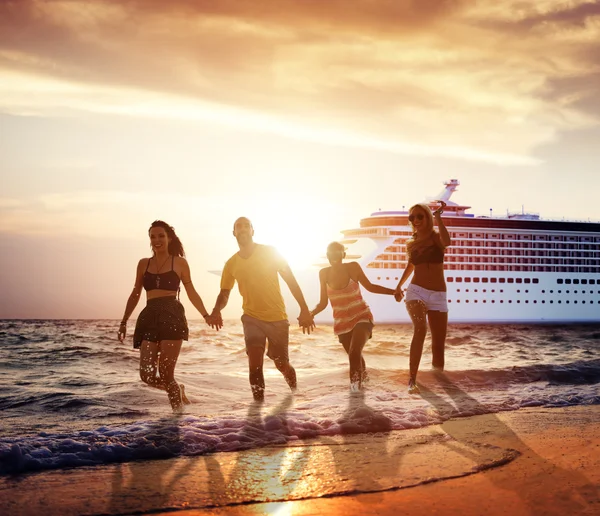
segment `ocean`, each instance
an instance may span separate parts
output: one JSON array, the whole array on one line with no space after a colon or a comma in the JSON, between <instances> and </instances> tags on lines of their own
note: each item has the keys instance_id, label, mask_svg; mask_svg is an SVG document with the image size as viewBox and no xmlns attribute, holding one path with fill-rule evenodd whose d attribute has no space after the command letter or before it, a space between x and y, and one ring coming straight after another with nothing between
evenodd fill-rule
<instances>
[{"instance_id":1,"label":"ocean","mask_svg":"<svg viewBox=\"0 0 600 516\"><path fill-rule=\"evenodd\" d=\"M427 338L419 375L420 395L407 395L408 356L413 327L406 325L377 325L363 353L371 377L362 394L349 393L348 360L330 325L321 325L309 336L292 325L290 339L290 359L298 374L298 392L293 395L269 358L265 358L266 397L263 405L253 402L249 384L241 321L229 320L218 333L201 321L190 321L190 340L184 343L176 370L176 379L185 385L191 403L182 414L172 414L165 392L144 385L138 375L138 352L132 348L130 335L124 344L117 341L118 320L1 320L0 331L0 475L134 461L202 455L276 445L293 447L305 439L416 428L440 423L450 418L512 410L524 407L559 407L600 403L600 325L450 325L446 346L446 373L431 371L430 342Z\"/></svg>"}]
</instances>

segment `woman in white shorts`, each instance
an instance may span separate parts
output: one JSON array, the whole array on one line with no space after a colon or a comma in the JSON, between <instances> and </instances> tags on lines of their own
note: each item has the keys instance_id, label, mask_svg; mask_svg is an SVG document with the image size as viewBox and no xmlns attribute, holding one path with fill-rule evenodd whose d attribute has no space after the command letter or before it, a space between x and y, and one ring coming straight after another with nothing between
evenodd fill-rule
<instances>
[{"instance_id":1,"label":"woman in white shorts","mask_svg":"<svg viewBox=\"0 0 600 516\"><path fill-rule=\"evenodd\" d=\"M432 365L434 369L444 370L444 353L448 316L443 263L445 249L451 242L448 232L444 225L441 215L446 204L440 200L440 207L433 213L427 204L416 204L410 208L408 219L413 229L413 235L407 242L408 264L395 290L395 299L400 302L404 295L401 287L413 272L412 280L406 291L405 303L414 326L414 330L410 351L410 373L408 390L410 394L420 392L416 383L416 378L422 354L424 342L427 331L427 322L429 322L432 340ZM434 227L434 219L438 226L438 232Z\"/></svg>"}]
</instances>

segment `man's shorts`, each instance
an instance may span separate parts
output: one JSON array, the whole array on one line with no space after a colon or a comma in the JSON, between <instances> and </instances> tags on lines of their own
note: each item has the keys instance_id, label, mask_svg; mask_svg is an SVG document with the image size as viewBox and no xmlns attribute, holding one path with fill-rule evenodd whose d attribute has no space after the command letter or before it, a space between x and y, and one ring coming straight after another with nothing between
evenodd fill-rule
<instances>
[{"instance_id":1,"label":"man's shorts","mask_svg":"<svg viewBox=\"0 0 600 516\"><path fill-rule=\"evenodd\" d=\"M437 291L429 290L411 283L406 290L405 302L421 300L425 305L428 311L433 311L448 312L447 299L447 293L442 291Z\"/></svg>"},{"instance_id":2,"label":"man's shorts","mask_svg":"<svg viewBox=\"0 0 600 516\"><path fill-rule=\"evenodd\" d=\"M289 359L288 349L289 341L289 322L287 319L273 322L263 321L248 315L244 314L241 318L243 325L246 349L246 353L250 347L260 347L264 350L268 340L267 356L275 361L280 360L287 362Z\"/></svg>"}]
</instances>

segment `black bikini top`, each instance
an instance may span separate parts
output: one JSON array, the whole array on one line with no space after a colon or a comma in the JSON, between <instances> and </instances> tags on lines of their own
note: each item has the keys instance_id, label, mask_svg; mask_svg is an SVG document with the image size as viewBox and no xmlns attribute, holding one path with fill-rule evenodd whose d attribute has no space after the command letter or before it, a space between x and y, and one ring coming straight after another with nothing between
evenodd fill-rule
<instances>
[{"instance_id":1,"label":"black bikini top","mask_svg":"<svg viewBox=\"0 0 600 516\"><path fill-rule=\"evenodd\" d=\"M143 277L143 286L146 291L158 289L172 291L179 291L180 279L176 272L173 270L174 256L172 258L172 266L171 270L164 273L158 274L148 272L149 263L151 263L149 258L146 270Z\"/></svg>"},{"instance_id":2,"label":"black bikini top","mask_svg":"<svg viewBox=\"0 0 600 516\"><path fill-rule=\"evenodd\" d=\"M424 247L420 247L411 251L408 258L408 263L412 263L414 265L418 265L426 263L444 263L444 250L434 243Z\"/></svg>"}]
</instances>

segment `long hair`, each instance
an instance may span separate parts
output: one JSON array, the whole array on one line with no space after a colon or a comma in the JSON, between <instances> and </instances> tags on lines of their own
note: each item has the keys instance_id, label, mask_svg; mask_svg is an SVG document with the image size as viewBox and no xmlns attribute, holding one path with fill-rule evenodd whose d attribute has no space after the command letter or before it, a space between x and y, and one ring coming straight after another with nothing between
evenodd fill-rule
<instances>
[{"instance_id":1,"label":"long hair","mask_svg":"<svg viewBox=\"0 0 600 516\"><path fill-rule=\"evenodd\" d=\"M185 255L184 249L182 244L179 238L176 234L174 228L165 222L161 220L155 220L151 225L148 231L150 232L151 229L157 227L163 228L167 234L167 235L170 240L168 247L168 254L175 256L184 257Z\"/></svg>"},{"instance_id":2,"label":"long hair","mask_svg":"<svg viewBox=\"0 0 600 516\"><path fill-rule=\"evenodd\" d=\"M427 204L423 203L418 203L410 207L409 214L416 208L420 208L425 214L425 219L428 223L432 231L434 241L438 246L443 247L440 239L438 231L434 228L434 219L433 214L430 208ZM417 232L413 231L411 238L406 241L407 253L410 253L417 240Z\"/></svg>"}]
</instances>

